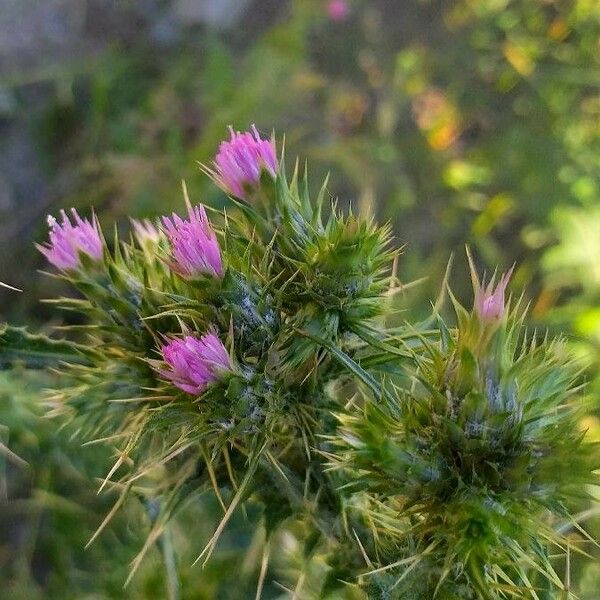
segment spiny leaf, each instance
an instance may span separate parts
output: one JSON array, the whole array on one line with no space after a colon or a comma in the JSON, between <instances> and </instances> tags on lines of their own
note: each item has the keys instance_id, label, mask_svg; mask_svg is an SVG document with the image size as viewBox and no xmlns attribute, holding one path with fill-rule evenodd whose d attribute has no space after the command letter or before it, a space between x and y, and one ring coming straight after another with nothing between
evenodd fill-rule
<instances>
[{"instance_id":1,"label":"spiny leaf","mask_svg":"<svg viewBox=\"0 0 600 600\"><path fill-rule=\"evenodd\" d=\"M44 335L35 335L22 328L5 325L0 329L0 369L7 369L17 362L22 362L30 369L40 369L52 366L62 362L89 364L89 357L92 351L87 348L66 340L54 340Z\"/></svg>"},{"instance_id":2,"label":"spiny leaf","mask_svg":"<svg viewBox=\"0 0 600 600\"><path fill-rule=\"evenodd\" d=\"M326 340L302 330L294 330L299 334L310 339L314 342L323 347L341 364L357 376L359 380L369 387L380 399L382 395L382 389L378 382L356 362L344 352Z\"/></svg>"},{"instance_id":3,"label":"spiny leaf","mask_svg":"<svg viewBox=\"0 0 600 600\"><path fill-rule=\"evenodd\" d=\"M350 330L365 342L370 345L398 357L407 358L413 358L412 354L381 340L370 332L366 326L357 324L350 326Z\"/></svg>"}]
</instances>

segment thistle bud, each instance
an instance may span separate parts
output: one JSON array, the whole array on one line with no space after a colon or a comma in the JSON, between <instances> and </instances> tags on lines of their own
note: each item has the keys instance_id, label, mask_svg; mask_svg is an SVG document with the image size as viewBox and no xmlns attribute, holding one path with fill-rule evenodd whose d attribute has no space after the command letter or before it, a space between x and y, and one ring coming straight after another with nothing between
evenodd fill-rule
<instances>
[{"instance_id":1,"label":"thistle bud","mask_svg":"<svg viewBox=\"0 0 600 600\"><path fill-rule=\"evenodd\" d=\"M72 221L67 215L65 211L61 211L62 222L60 223L52 216L48 215L49 235L49 241L43 245L35 245L38 249L47 259L53 265L61 270L73 270L81 266L81 254L85 255L95 261L101 261L103 254L103 244L97 221L94 218L91 222L87 219L82 219L74 208L71 209Z\"/></svg>"},{"instance_id":2,"label":"thistle bud","mask_svg":"<svg viewBox=\"0 0 600 600\"><path fill-rule=\"evenodd\" d=\"M248 188L259 185L261 174L264 169L274 178L278 169L274 140L262 140L254 124L251 132L236 132L230 127L230 140L221 143L214 161L214 169L206 168L206 172L211 176L218 186L228 193L241 199L246 198Z\"/></svg>"},{"instance_id":3,"label":"thistle bud","mask_svg":"<svg viewBox=\"0 0 600 600\"><path fill-rule=\"evenodd\" d=\"M167 368L161 368L157 369L161 376L170 381L177 387L190 394L195 395L201 394L210 383L218 380L221 373L231 370L231 362L226 349L220 339L213 333L209 333L199 338L189 335L181 339L173 339L161 348L161 353Z\"/></svg>"},{"instance_id":4,"label":"thistle bud","mask_svg":"<svg viewBox=\"0 0 600 600\"><path fill-rule=\"evenodd\" d=\"M131 218L130 221L132 225L135 237L141 247L144 247L147 243L153 244L158 243L161 237L161 233L154 223L148 219L139 220Z\"/></svg>"},{"instance_id":5,"label":"thistle bud","mask_svg":"<svg viewBox=\"0 0 600 600\"><path fill-rule=\"evenodd\" d=\"M582 402L573 399L577 384L577 365L564 352L561 342L545 339L537 343L525 336L521 325L522 315L510 314L501 344L489 348L484 357L470 352L439 317L437 334L414 352L415 374L410 387L382 403L373 398L357 411L338 415L341 425L332 445L340 449L330 454L332 467L343 469L355 486L366 491L364 515L378 524L395 523L378 531L383 552L373 571L389 571L391 580L381 577L382 591L398 590L392 598L482 598L500 600L505 595L496 588L496 572L519 572L526 556L530 568L549 580L537 580L537 586L557 592L543 597L559 597L556 576L546 575L547 556L557 547L565 548L569 541L557 532L545 538L540 532L550 531L551 519L572 522L566 511L589 482L597 481L598 447L584 439L577 426ZM487 286L483 300L490 300L484 318L504 318L503 290L510 273L503 277L497 288ZM390 568L419 560L425 553L429 555L408 578ZM531 583L524 577L515 584L515 598L533 598ZM440 580L439 565L462 565L466 568L451 570ZM406 579L404 588L398 586L399 578ZM459 317L467 312L459 306Z\"/></svg>"},{"instance_id":6,"label":"thistle bud","mask_svg":"<svg viewBox=\"0 0 600 600\"><path fill-rule=\"evenodd\" d=\"M505 291L513 271L512 267L508 272L504 273L500 278L497 285L495 285L495 277L486 285L477 283L475 287L475 294L474 309L482 321L489 322L501 319L505 313Z\"/></svg>"},{"instance_id":7,"label":"thistle bud","mask_svg":"<svg viewBox=\"0 0 600 600\"><path fill-rule=\"evenodd\" d=\"M172 219L163 216L163 227L170 243L172 259L171 265L174 270L185 277L192 277L202 274L208 274L221 278L223 271L221 253L217 238L202 205L188 208L189 219L185 220L173 213Z\"/></svg>"}]
</instances>

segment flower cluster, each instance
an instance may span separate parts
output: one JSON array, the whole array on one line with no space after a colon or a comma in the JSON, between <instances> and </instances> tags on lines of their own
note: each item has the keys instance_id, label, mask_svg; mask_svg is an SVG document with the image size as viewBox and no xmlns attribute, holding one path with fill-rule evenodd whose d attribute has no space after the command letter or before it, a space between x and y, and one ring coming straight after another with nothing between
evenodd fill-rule
<instances>
[{"instance_id":1,"label":"flower cluster","mask_svg":"<svg viewBox=\"0 0 600 600\"><path fill-rule=\"evenodd\" d=\"M148 220L131 220L135 237L142 250L160 252L158 245L163 234L168 243L168 256L164 259L173 272L187 279L207 276L219 279L224 275L222 252L215 232L202 205L193 206L188 203L188 218L184 219L175 213L170 217L164 216L159 227ZM201 395L209 383L215 382L232 367L231 359L218 335L213 332L201 336L187 335L181 339L173 338L159 347L163 363L150 360L159 375L176 387L192 395ZM278 168L274 142L261 139L255 126L251 132L237 133L231 128L231 140L222 143L215 159L215 178L226 191L242 198L252 186L259 186L261 171L266 170L274 179ZM82 219L76 210L72 208L72 222L62 210L62 223L49 216L50 233L48 243L37 246L51 264L63 271L72 271L82 267L82 255L95 262L103 260L104 248L97 220ZM119 307L131 317L129 294L127 300L111 297L109 301L113 308ZM132 273L125 281L124 286L129 293L135 279ZM118 282L113 282L113 289L123 282L120 277ZM223 298L229 293L225 287L222 291ZM104 296L98 287L97 294Z\"/></svg>"},{"instance_id":2,"label":"flower cluster","mask_svg":"<svg viewBox=\"0 0 600 600\"><path fill-rule=\"evenodd\" d=\"M37 369L42 362L63 372L62 386L49 398L57 410L76 420L91 438L120 442L119 461L105 483L125 493L132 488L166 502L157 526L163 527L174 507L185 503L187 493L214 490L225 511L201 557L207 561L235 508L247 500L263 506L267 542L260 578L274 577L266 567L270 537L279 530L305 536L303 562L321 561L308 588L318 597L345 597L343 587L351 584L373 598L428 600L432 598L474 599L537 598L539 590L566 590L553 570L551 553L574 544L553 528L552 519L572 520L566 506L581 506L578 491L597 478L598 452L579 432L578 374L559 341L530 339L523 329L524 315L505 298L512 271L482 283L469 255L474 294L473 310L467 311L449 291L456 314L446 317L438 307L426 321L388 327L385 322L397 312L395 262L399 252L391 247L390 228L325 205L326 183L312 202L307 181L297 170L289 181L277 159L275 141L262 139L254 126L250 132L234 132L221 144L208 174L232 197L233 210L208 219L204 206L187 204L187 216L165 216L157 222L133 221L131 240L107 248L96 220L62 212L60 222L50 217L49 241L38 248L80 295L59 300L63 307L81 312L80 338L59 341L12 328L0 330L0 351L6 364L14 357ZM332 19L346 18L347 4L331 2Z\"/></svg>"}]
</instances>

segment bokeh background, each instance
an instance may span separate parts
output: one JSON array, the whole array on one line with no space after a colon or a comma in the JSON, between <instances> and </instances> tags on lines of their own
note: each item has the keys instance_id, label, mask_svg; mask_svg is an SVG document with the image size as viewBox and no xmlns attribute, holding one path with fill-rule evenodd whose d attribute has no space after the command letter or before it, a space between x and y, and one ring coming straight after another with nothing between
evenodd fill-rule
<instances>
[{"instance_id":1,"label":"bokeh background","mask_svg":"<svg viewBox=\"0 0 600 600\"><path fill-rule=\"evenodd\" d=\"M46 238L45 215L73 205L87 214L93 206L104 226L127 229L127 216L154 216L182 208L180 180L185 178L194 200L220 207L225 199L200 173L197 162L209 162L228 125L244 130L254 122L263 133L285 134L286 155L307 158L314 187L330 171L329 193L355 210L393 224L397 243L407 246L398 268L404 283L425 279L407 290L402 304L414 316L424 313L437 292L451 254L456 255L450 282L461 298L470 297L464 248L468 243L483 270L516 266L512 289L531 302L530 326L564 334L584 365L585 399L600 408L600 1L589 0L347 0L347 10L333 11L328 0L0 0L0 280L24 289L23 294L0 290L0 318L46 329L63 318L39 300L65 292L57 281L37 273L45 265L32 245ZM0 462L0 596L13 599L60 598L166 598L164 578L157 553L151 554L126 592L121 586L148 530L147 511L132 501L88 551L83 548L115 498L95 493L111 456L111 448L85 447L61 424L44 418L39 398L49 376L18 373L0 375L0 441L20 458L2 449ZM185 598L254 598L256 551L251 514L239 520L208 571L188 566L210 532L210 500L184 510L174 529ZM583 600L598 600L600 585L600 562L571 560L571 585ZM300 553L291 537L281 540L282 567ZM598 510L592 506L583 522L592 535L600 537ZM584 425L600 441L600 420L591 416ZM288 597L275 586L265 590L265 598Z\"/></svg>"}]
</instances>

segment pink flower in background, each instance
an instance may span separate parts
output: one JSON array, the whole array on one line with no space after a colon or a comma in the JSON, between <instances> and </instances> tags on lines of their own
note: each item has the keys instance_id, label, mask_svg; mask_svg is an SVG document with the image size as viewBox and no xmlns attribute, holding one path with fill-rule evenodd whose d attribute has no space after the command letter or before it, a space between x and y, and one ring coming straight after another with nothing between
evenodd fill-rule
<instances>
[{"instance_id":1,"label":"pink flower in background","mask_svg":"<svg viewBox=\"0 0 600 600\"><path fill-rule=\"evenodd\" d=\"M197 395L201 394L208 384L217 380L221 372L231 370L231 362L225 347L219 338L213 333L209 333L199 338L189 335L181 339L173 339L160 349L167 369L157 369L161 376L172 382L175 386L190 394Z\"/></svg>"},{"instance_id":2,"label":"pink flower in background","mask_svg":"<svg viewBox=\"0 0 600 600\"><path fill-rule=\"evenodd\" d=\"M171 219L163 216L163 227L171 246L172 268L180 274L188 277L203 274L207 274L219 277L223 274L221 251L214 231L207 217L205 210L201 204L196 207L188 207L189 220L185 220L174 213Z\"/></svg>"},{"instance_id":3,"label":"pink flower in background","mask_svg":"<svg viewBox=\"0 0 600 600\"><path fill-rule=\"evenodd\" d=\"M478 285L475 290L475 296L474 309L483 321L491 321L503 317L505 310L505 292L514 268L511 268L509 271L502 275L497 285L495 285L495 278L494 276L487 286L482 285Z\"/></svg>"},{"instance_id":4,"label":"pink flower in background","mask_svg":"<svg viewBox=\"0 0 600 600\"><path fill-rule=\"evenodd\" d=\"M242 199L246 198L246 191L249 186L256 186L259 182L262 170L266 169L272 177L276 176L278 165L274 140L262 140L254 124L251 132L236 132L230 127L230 140L221 142L214 163L214 169L206 169L207 172L222 189L228 193Z\"/></svg>"},{"instance_id":5,"label":"pink flower in background","mask_svg":"<svg viewBox=\"0 0 600 600\"><path fill-rule=\"evenodd\" d=\"M49 242L43 245L35 245L52 265L62 270L72 270L80 266L80 253L84 254L96 261L101 261L103 254L103 244L97 221L93 218L91 222L87 219L82 219L74 208L71 209L72 221L67 215L65 211L61 211L62 222L60 223L52 216L48 215L49 235Z\"/></svg>"},{"instance_id":6,"label":"pink flower in background","mask_svg":"<svg viewBox=\"0 0 600 600\"><path fill-rule=\"evenodd\" d=\"M329 0L327 7L327 12L330 19L337 22L345 20L349 16L350 10L348 3L344 0Z\"/></svg>"}]
</instances>

